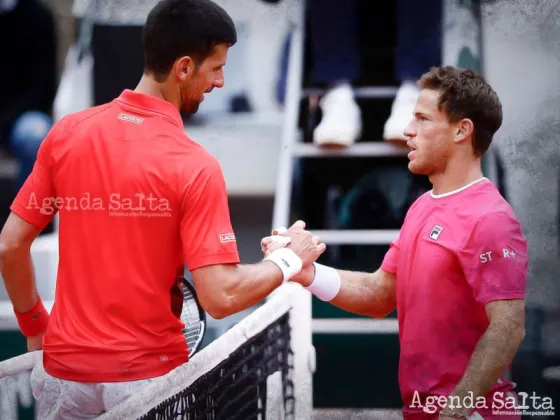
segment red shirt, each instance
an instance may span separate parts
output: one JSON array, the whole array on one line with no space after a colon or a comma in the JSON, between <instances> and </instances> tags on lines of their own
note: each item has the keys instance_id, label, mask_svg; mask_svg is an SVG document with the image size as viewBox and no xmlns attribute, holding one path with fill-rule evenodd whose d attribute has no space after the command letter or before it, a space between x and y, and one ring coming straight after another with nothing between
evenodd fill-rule
<instances>
[{"instance_id":1,"label":"red shirt","mask_svg":"<svg viewBox=\"0 0 560 420\"><path fill-rule=\"evenodd\" d=\"M129 381L160 376L188 360L182 324L172 309L172 288L178 275L183 273L185 260L190 271L208 265L240 262L230 219L226 187L219 163L205 150L186 136L180 114L172 104L160 99L126 90L113 102L65 117L55 125L41 146L34 169L11 207L12 211L33 225L43 229L59 211L59 267L54 305L43 345L45 370L53 376L69 380L93 382Z\"/></svg>"},{"instance_id":2,"label":"red shirt","mask_svg":"<svg viewBox=\"0 0 560 420\"><path fill-rule=\"evenodd\" d=\"M383 270L397 275L397 307L400 347L399 381L404 407L404 417L411 419L434 419L423 410L427 396L448 396L463 376L475 348L490 323L484 308L490 302L503 299L524 299L528 264L527 244L511 206L504 200L491 182L484 178L456 191L436 196L429 192L420 197L410 208L398 238L391 245L382 265ZM477 410L486 419L499 418L490 416L494 393L512 391L512 383L502 377L493 387L488 397L487 410ZM501 401L495 401L495 407L499 408Z\"/></svg>"}]
</instances>

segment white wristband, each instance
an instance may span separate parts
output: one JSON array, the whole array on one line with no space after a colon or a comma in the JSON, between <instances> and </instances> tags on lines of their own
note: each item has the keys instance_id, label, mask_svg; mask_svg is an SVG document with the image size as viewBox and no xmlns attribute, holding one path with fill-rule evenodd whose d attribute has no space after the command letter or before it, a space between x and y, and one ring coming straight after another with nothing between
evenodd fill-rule
<instances>
[{"instance_id":1,"label":"white wristband","mask_svg":"<svg viewBox=\"0 0 560 420\"><path fill-rule=\"evenodd\" d=\"M266 261L271 261L279 267L283 274L283 282L286 282L296 275L302 270L303 264L300 258L293 250L289 248L284 247L276 250L272 252L269 256L264 259Z\"/></svg>"},{"instance_id":2,"label":"white wristband","mask_svg":"<svg viewBox=\"0 0 560 420\"><path fill-rule=\"evenodd\" d=\"M315 274L313 282L305 288L321 300L328 302L334 299L340 291L341 285L341 279L337 270L333 268L316 263L314 263L315 269Z\"/></svg>"}]
</instances>

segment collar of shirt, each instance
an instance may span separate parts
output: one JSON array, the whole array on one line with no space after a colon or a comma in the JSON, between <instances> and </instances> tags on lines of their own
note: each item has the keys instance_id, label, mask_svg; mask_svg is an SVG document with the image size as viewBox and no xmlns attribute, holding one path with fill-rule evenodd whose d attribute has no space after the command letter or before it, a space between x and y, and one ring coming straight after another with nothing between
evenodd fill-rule
<instances>
[{"instance_id":1,"label":"collar of shirt","mask_svg":"<svg viewBox=\"0 0 560 420\"><path fill-rule=\"evenodd\" d=\"M175 106L169 102L157 97L141 93L126 89L121 94L117 99L117 100L134 107L165 115L174 121L179 127L183 127L184 125L181 115Z\"/></svg>"}]
</instances>

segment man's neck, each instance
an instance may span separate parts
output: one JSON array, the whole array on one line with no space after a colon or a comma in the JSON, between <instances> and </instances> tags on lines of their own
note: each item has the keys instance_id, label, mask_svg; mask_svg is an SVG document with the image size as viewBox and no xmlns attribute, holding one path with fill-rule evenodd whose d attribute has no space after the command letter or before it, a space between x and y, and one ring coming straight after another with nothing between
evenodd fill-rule
<instances>
[{"instance_id":1,"label":"man's neck","mask_svg":"<svg viewBox=\"0 0 560 420\"><path fill-rule=\"evenodd\" d=\"M451 161L449 162L445 171L437 174L431 175L429 178L433 186L433 193L437 195L444 194L456 190L477 180L483 177L481 162L480 158L468 161L458 160L455 162Z\"/></svg>"},{"instance_id":2,"label":"man's neck","mask_svg":"<svg viewBox=\"0 0 560 420\"><path fill-rule=\"evenodd\" d=\"M169 88L166 83L160 83L155 80L151 77L145 74L144 74L138 84L134 91L140 93L156 97L164 100L174 105L179 111L181 110L180 103L180 97L176 95L173 89Z\"/></svg>"}]
</instances>

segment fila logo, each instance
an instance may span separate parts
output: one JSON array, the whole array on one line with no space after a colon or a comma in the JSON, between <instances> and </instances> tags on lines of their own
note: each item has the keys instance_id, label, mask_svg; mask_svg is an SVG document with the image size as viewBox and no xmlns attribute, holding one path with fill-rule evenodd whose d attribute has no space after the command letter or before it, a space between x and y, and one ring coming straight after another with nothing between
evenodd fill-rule
<instances>
[{"instance_id":1,"label":"fila logo","mask_svg":"<svg viewBox=\"0 0 560 420\"><path fill-rule=\"evenodd\" d=\"M118 115L118 119L125 121L132 122L137 124L141 124L144 120L145 119L141 118L126 114L122 113Z\"/></svg>"},{"instance_id":2,"label":"fila logo","mask_svg":"<svg viewBox=\"0 0 560 420\"><path fill-rule=\"evenodd\" d=\"M440 235L443 230L443 227L439 225L435 225L432 229L429 236L430 236L430 238L437 241Z\"/></svg>"},{"instance_id":3,"label":"fila logo","mask_svg":"<svg viewBox=\"0 0 560 420\"><path fill-rule=\"evenodd\" d=\"M220 234L220 242L224 243L229 242L234 242L236 241L235 234L233 233L229 233L227 234Z\"/></svg>"}]
</instances>

